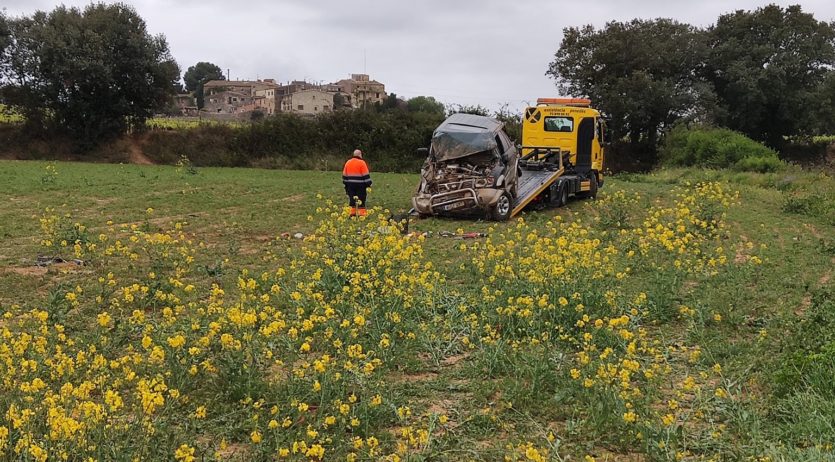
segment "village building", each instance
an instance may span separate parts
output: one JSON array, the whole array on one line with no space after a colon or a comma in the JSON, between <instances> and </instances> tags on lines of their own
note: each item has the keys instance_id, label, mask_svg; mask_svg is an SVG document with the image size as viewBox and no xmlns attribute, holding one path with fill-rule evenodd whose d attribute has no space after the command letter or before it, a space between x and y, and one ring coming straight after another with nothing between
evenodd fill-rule
<instances>
[{"instance_id":1,"label":"village building","mask_svg":"<svg viewBox=\"0 0 835 462\"><path fill-rule=\"evenodd\" d=\"M330 112L333 110L334 94L317 88L310 88L298 91L280 97L280 112L293 113L304 115L314 115L326 112Z\"/></svg>"},{"instance_id":2,"label":"village building","mask_svg":"<svg viewBox=\"0 0 835 462\"><path fill-rule=\"evenodd\" d=\"M278 86L273 79L252 81L238 81L212 80L204 84L204 112L211 114L235 114L239 116L243 116L256 110L262 112L266 115L273 115L276 111L276 90Z\"/></svg>"},{"instance_id":3,"label":"village building","mask_svg":"<svg viewBox=\"0 0 835 462\"><path fill-rule=\"evenodd\" d=\"M350 79L343 79L337 82L326 85L329 90L335 93L350 95L350 103L352 108L360 108L365 106L383 102L386 98L385 85L375 80L371 80L369 74L351 74Z\"/></svg>"}]
</instances>

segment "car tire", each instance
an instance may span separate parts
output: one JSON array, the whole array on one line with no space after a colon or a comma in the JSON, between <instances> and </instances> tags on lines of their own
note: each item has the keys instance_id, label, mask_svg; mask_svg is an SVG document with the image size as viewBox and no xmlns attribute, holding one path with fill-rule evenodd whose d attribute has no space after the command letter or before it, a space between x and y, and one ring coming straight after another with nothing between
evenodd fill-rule
<instances>
[{"instance_id":1,"label":"car tire","mask_svg":"<svg viewBox=\"0 0 835 462\"><path fill-rule=\"evenodd\" d=\"M497 201L492 210L492 219L495 221L506 221L510 218L512 211L512 200L510 196L507 192L503 192Z\"/></svg>"}]
</instances>

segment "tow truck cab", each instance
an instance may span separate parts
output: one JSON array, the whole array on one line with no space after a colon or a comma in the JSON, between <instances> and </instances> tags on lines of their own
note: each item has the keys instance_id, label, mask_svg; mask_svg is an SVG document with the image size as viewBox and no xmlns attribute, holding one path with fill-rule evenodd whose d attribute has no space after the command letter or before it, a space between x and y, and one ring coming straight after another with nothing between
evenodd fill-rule
<instances>
[{"instance_id":1,"label":"tow truck cab","mask_svg":"<svg viewBox=\"0 0 835 462\"><path fill-rule=\"evenodd\" d=\"M591 100L575 98L538 98L536 106L526 107L522 128L522 157L529 156L537 147L541 152L548 148L558 149L563 153L567 153L567 170L594 181L598 187L603 185L604 140L605 124L598 110L590 108Z\"/></svg>"}]
</instances>

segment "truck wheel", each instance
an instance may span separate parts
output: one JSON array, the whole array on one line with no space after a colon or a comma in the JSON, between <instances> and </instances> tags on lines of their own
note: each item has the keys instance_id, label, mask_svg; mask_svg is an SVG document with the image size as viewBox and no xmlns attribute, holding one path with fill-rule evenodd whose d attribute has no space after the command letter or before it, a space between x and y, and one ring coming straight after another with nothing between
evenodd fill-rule
<instances>
[{"instance_id":1,"label":"truck wheel","mask_svg":"<svg viewBox=\"0 0 835 462\"><path fill-rule=\"evenodd\" d=\"M503 192L497 201L492 211L492 216L493 220L498 221L507 221L510 217L512 210L512 201L510 197L507 192Z\"/></svg>"},{"instance_id":2,"label":"truck wheel","mask_svg":"<svg viewBox=\"0 0 835 462\"><path fill-rule=\"evenodd\" d=\"M566 205L568 201L568 189L567 184L563 184L558 190L558 195L556 203L556 207L562 207Z\"/></svg>"}]
</instances>

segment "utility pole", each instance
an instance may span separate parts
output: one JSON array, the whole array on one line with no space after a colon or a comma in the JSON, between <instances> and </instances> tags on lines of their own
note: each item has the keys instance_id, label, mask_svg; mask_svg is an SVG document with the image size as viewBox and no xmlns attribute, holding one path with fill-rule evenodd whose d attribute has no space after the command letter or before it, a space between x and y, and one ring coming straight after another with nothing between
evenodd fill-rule
<instances>
[{"instance_id":1,"label":"utility pole","mask_svg":"<svg viewBox=\"0 0 835 462\"><path fill-rule=\"evenodd\" d=\"M227 81L231 80L230 79L230 70L231 69L227 68Z\"/></svg>"}]
</instances>

